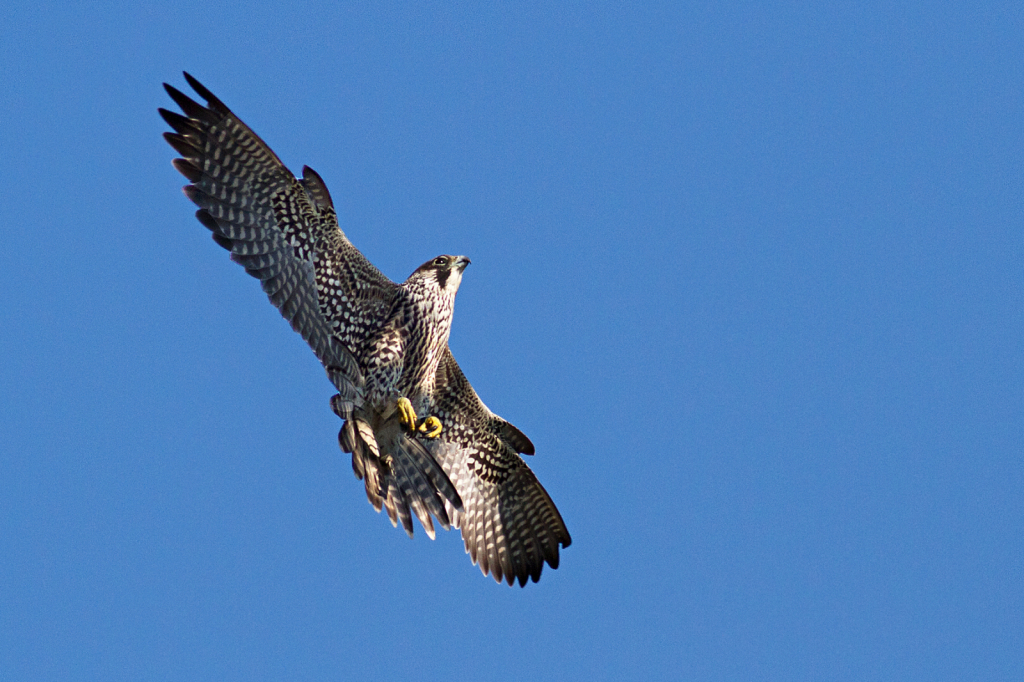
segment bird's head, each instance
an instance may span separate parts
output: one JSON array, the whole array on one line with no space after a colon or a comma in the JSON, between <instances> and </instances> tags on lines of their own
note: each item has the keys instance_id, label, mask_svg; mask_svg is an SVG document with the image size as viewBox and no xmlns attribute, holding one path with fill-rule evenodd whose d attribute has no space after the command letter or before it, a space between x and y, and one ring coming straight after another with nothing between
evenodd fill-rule
<instances>
[{"instance_id":1,"label":"bird's head","mask_svg":"<svg viewBox=\"0 0 1024 682\"><path fill-rule=\"evenodd\" d=\"M468 264L470 264L470 259L464 256L441 255L421 265L408 279L420 278L430 285L435 285L443 291L447 289L453 296L460 284L463 272Z\"/></svg>"}]
</instances>

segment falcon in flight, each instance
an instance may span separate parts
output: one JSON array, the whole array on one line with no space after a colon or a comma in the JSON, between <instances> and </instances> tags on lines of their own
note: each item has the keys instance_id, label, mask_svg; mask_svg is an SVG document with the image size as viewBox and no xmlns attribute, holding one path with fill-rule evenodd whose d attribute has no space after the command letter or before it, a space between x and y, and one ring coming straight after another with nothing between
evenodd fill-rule
<instances>
[{"instance_id":1,"label":"falcon in flight","mask_svg":"<svg viewBox=\"0 0 1024 682\"><path fill-rule=\"evenodd\" d=\"M310 345L338 393L331 400L332 409L344 422L338 438L376 511L385 509L392 523L413 536L412 514L417 517L428 535L434 539L434 518L444 529L459 528L471 560L498 582L538 581L545 561L554 569L559 565L559 547L568 547L572 541L556 506L519 454L534 455L534 445L519 429L490 411L478 397L451 354L448 344L454 300L469 258L444 254L422 264L400 285L389 280L358 251L341 231L328 189L315 171L304 166L301 180L293 176L272 150L201 83L185 72L185 80L207 104L200 104L168 84L163 86L185 115L160 108L159 113L174 131L163 136L180 155L172 165L190 181L184 194L199 207L196 217L247 272L258 279L271 302Z\"/></svg>"}]
</instances>

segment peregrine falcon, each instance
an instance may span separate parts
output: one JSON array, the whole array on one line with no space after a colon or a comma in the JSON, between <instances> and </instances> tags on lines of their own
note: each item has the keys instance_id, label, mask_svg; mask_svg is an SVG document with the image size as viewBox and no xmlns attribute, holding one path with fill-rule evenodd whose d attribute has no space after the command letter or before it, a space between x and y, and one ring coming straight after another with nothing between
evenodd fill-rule
<instances>
[{"instance_id":1,"label":"peregrine falcon","mask_svg":"<svg viewBox=\"0 0 1024 682\"><path fill-rule=\"evenodd\" d=\"M388 279L357 250L342 231L327 187L316 172L304 166L301 180L293 176L273 151L202 84L186 72L185 80L206 103L205 107L165 82L164 87L185 115L160 108L159 113L174 130L163 135L180 156L172 165L192 183L184 187L185 195L199 207L196 217L247 272L258 279L271 302L310 345L338 393L330 400L333 411L344 421L338 439L375 510L385 509L392 523L413 536L412 514L417 517L428 535L434 539L434 518L444 528L460 528L467 552L484 573L511 584L539 580L544 562L557 569L560 549L570 546L571 538L556 506L519 454L534 455L534 445L519 429L490 411L478 397L451 354L448 344L455 297L469 258L444 254L422 264L400 285Z\"/></svg>"}]
</instances>

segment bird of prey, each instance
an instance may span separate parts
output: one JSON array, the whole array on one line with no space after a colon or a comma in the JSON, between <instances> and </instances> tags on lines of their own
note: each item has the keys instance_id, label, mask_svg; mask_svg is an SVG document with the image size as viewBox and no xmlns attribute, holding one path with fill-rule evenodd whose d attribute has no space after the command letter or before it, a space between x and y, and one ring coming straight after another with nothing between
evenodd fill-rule
<instances>
[{"instance_id":1,"label":"bird of prey","mask_svg":"<svg viewBox=\"0 0 1024 682\"><path fill-rule=\"evenodd\" d=\"M519 454L534 454L534 445L519 429L490 411L478 397L451 354L448 344L454 300L469 258L444 254L425 262L401 284L390 281L358 251L341 231L329 192L319 175L307 166L296 179L273 151L201 83L185 72L187 84L206 102L205 107L165 82L164 88L185 115L160 108L159 113L174 131L163 136L180 155L173 166L190 181L183 191L199 208L195 215L237 264L258 279L273 305L312 348L338 392L331 400L332 410L344 421L338 438L376 511L385 509L392 523L413 534L412 515L416 516L429 536L434 538L434 518L444 528L460 528L467 552L484 573L512 584L539 580L544 562L557 569L560 550L572 542L559 511Z\"/></svg>"}]
</instances>

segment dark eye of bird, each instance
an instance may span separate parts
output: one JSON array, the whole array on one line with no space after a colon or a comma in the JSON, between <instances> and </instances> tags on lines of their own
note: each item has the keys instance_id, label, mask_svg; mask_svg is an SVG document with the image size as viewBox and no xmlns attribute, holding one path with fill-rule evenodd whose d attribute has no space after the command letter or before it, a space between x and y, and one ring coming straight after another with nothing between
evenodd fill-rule
<instances>
[{"instance_id":1,"label":"dark eye of bird","mask_svg":"<svg viewBox=\"0 0 1024 682\"><path fill-rule=\"evenodd\" d=\"M447 260L441 257L439 257L435 259L434 264L436 266L442 266L446 265Z\"/></svg>"}]
</instances>

